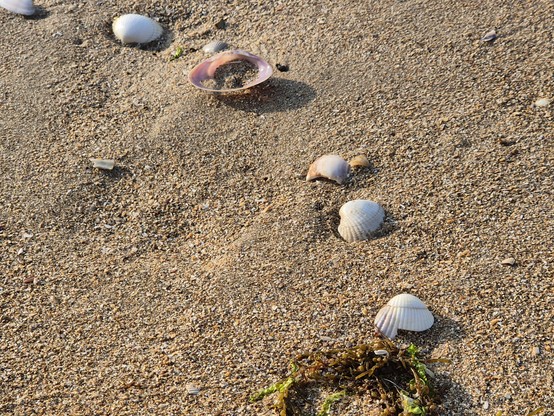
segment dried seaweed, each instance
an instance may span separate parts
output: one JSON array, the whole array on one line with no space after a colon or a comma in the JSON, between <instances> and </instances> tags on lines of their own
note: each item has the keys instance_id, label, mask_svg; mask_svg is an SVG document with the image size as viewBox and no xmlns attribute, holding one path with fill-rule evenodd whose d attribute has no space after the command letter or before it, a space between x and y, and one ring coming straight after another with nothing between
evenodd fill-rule
<instances>
[{"instance_id":1,"label":"dried seaweed","mask_svg":"<svg viewBox=\"0 0 554 416\"><path fill-rule=\"evenodd\" d=\"M418 349L412 344L407 348L399 348L391 340L379 338L368 344L359 345L352 348L313 352L297 356L291 363L289 373L284 379L254 394L249 400L257 401L274 393L278 393L274 406L280 416L291 416L300 414L298 402L308 388L315 385L321 389L339 390L326 398L317 416L327 416L333 403L347 396L357 394L367 394L380 410L380 415L424 415L428 416L437 415L439 408L431 382L433 375L420 358ZM432 360L444 362L449 360Z\"/></svg>"}]
</instances>

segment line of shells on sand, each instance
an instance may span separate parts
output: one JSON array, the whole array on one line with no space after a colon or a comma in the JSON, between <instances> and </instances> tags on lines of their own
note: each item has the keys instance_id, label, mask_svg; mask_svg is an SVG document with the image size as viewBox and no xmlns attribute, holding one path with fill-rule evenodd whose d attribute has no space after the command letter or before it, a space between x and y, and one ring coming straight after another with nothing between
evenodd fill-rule
<instances>
[{"instance_id":1,"label":"line of shells on sand","mask_svg":"<svg viewBox=\"0 0 554 416\"><path fill-rule=\"evenodd\" d=\"M398 330L421 331L429 329L434 324L434 317L423 302L414 295L403 293L392 298L377 314L374 322L377 329L381 334L391 339L396 336ZM339 211L340 221L338 232L343 239L348 242L355 242L367 240L381 227L385 219L385 211L381 205L375 201L358 199L349 201L342 205ZM317 158L309 167L306 180L310 181L321 178L343 184L348 180L352 168L370 166L369 161L365 155L358 155L348 162L338 155L328 154Z\"/></svg>"}]
</instances>

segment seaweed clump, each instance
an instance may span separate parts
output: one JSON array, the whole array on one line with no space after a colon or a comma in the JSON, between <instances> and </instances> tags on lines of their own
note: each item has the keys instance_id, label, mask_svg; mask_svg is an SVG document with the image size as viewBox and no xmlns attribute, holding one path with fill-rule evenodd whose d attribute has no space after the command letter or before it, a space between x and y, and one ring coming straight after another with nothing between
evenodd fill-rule
<instances>
[{"instance_id":1,"label":"seaweed clump","mask_svg":"<svg viewBox=\"0 0 554 416\"><path fill-rule=\"evenodd\" d=\"M274 406L280 416L293 416L303 414L300 403L313 388L335 391L325 399L317 415L322 416L328 415L333 404L347 396L358 394L369 394L370 400L375 406L377 414L381 416L390 415L424 415L429 416L438 415L439 407L431 382L433 375L421 359L417 347L412 344L407 348L400 348L388 339L375 339L372 343L359 345L351 348L320 351L300 355L291 361L289 373L283 380L259 391L249 399L256 401L277 392ZM436 361L449 362L448 360L428 360L427 363Z\"/></svg>"}]
</instances>

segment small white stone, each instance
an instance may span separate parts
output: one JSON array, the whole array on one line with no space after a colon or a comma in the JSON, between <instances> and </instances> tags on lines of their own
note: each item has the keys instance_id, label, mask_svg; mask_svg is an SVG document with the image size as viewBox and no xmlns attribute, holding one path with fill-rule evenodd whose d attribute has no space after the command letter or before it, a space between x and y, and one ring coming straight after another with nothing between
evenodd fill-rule
<instances>
[{"instance_id":1,"label":"small white stone","mask_svg":"<svg viewBox=\"0 0 554 416\"><path fill-rule=\"evenodd\" d=\"M211 42L207 44L202 48L203 52L207 54L211 54L223 51L224 50L228 49L229 45L225 42L216 40Z\"/></svg>"},{"instance_id":2,"label":"small white stone","mask_svg":"<svg viewBox=\"0 0 554 416\"><path fill-rule=\"evenodd\" d=\"M93 159L91 157L90 161L93 163L93 167L105 170L111 170L113 169L115 165L115 160Z\"/></svg>"},{"instance_id":3,"label":"small white stone","mask_svg":"<svg viewBox=\"0 0 554 416\"><path fill-rule=\"evenodd\" d=\"M538 107L546 107L550 105L551 101L549 98L540 98L542 99L538 99L535 103L535 106Z\"/></svg>"},{"instance_id":4,"label":"small white stone","mask_svg":"<svg viewBox=\"0 0 554 416\"><path fill-rule=\"evenodd\" d=\"M200 392L200 388L190 383L186 385L186 387L188 394L194 395L198 395Z\"/></svg>"}]
</instances>

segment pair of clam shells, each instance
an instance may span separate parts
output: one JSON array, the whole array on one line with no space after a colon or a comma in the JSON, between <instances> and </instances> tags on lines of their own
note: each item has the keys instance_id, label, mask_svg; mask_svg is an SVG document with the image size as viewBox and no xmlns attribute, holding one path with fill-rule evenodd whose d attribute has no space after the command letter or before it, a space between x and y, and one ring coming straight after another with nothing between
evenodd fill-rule
<instances>
[{"instance_id":1,"label":"pair of clam shells","mask_svg":"<svg viewBox=\"0 0 554 416\"><path fill-rule=\"evenodd\" d=\"M159 23L148 17L137 14L126 14L115 19L112 25L112 29L116 38L120 40L123 44L130 44L134 43L141 44L145 44L153 41L159 38L163 32L163 28Z\"/></svg>"},{"instance_id":2,"label":"pair of clam shells","mask_svg":"<svg viewBox=\"0 0 554 416\"><path fill-rule=\"evenodd\" d=\"M272 75L273 71L272 66L260 57L242 50L232 50L222 52L205 60L192 69L188 77L190 83L198 89L213 93L224 93L235 92L247 89L266 81ZM204 83L215 78L216 70L223 66L238 61L244 61L249 63L257 68L258 73L255 79L238 88L215 89L206 86Z\"/></svg>"},{"instance_id":3,"label":"pair of clam shells","mask_svg":"<svg viewBox=\"0 0 554 416\"><path fill-rule=\"evenodd\" d=\"M434 324L434 317L425 304L418 298L410 294L403 293L392 298L378 313L375 319L375 324L380 333L391 339L393 339L397 334L398 329L412 331L423 331L428 329Z\"/></svg>"},{"instance_id":4,"label":"pair of clam shells","mask_svg":"<svg viewBox=\"0 0 554 416\"><path fill-rule=\"evenodd\" d=\"M4 8L14 13L29 16L35 14L35 7L32 0L0 0L0 7Z\"/></svg>"},{"instance_id":5,"label":"pair of clam shells","mask_svg":"<svg viewBox=\"0 0 554 416\"><path fill-rule=\"evenodd\" d=\"M310 166L306 178L307 181L323 178L337 182L339 184L343 184L348 178L352 168L369 166L369 162L366 156L362 155L355 156L348 162L338 155L332 154L324 155L315 160Z\"/></svg>"},{"instance_id":6,"label":"pair of clam shells","mask_svg":"<svg viewBox=\"0 0 554 416\"><path fill-rule=\"evenodd\" d=\"M376 202L368 200L354 200L346 203L340 208L339 213L341 220L338 227L338 231L342 238L349 242L353 242L366 240L376 231L381 227L385 217L385 212L382 206ZM315 160L310 166L306 178L307 182L319 178L325 178L341 184L347 180L352 167L369 166L369 162L365 156L361 155L357 156L348 162L338 155L331 154L322 156Z\"/></svg>"}]
</instances>

